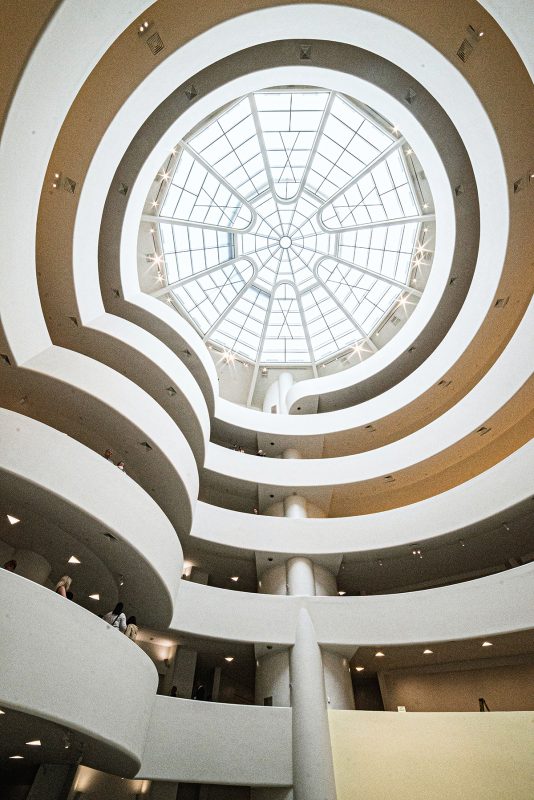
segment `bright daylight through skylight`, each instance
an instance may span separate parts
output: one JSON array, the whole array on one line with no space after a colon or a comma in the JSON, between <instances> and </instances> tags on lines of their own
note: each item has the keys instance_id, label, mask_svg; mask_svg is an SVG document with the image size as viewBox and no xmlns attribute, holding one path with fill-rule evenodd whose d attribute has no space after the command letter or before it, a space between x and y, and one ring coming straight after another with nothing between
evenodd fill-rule
<instances>
[{"instance_id":1,"label":"bright daylight through skylight","mask_svg":"<svg viewBox=\"0 0 534 800\"><path fill-rule=\"evenodd\" d=\"M153 293L177 306L205 339L223 351L260 365L286 364L315 366L340 353L356 354L360 360L377 350L376 332L396 308L404 312L405 319L422 294L417 284L419 267L431 259L429 227L434 218L417 177L413 153L399 131L371 110L336 92L301 87L257 92L241 98L210 119L177 146L162 169L146 221L150 221L154 253L148 260L156 268L160 288Z\"/></svg>"}]
</instances>

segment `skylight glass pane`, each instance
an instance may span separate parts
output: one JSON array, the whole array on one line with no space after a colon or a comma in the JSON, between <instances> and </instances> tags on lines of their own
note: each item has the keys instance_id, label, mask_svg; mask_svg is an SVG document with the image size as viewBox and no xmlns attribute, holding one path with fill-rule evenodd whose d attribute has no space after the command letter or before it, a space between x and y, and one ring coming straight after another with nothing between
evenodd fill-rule
<instances>
[{"instance_id":1,"label":"skylight glass pane","mask_svg":"<svg viewBox=\"0 0 534 800\"><path fill-rule=\"evenodd\" d=\"M293 363L308 362L310 358L306 340L299 307L294 288L286 283L276 288L269 316L266 322L266 334L261 356L261 363Z\"/></svg>"},{"instance_id":2,"label":"skylight glass pane","mask_svg":"<svg viewBox=\"0 0 534 800\"><path fill-rule=\"evenodd\" d=\"M146 253L147 270L155 269L158 287L154 294L164 297L159 286L169 284L168 291L206 340L257 363L276 364L318 364L349 349L370 354L377 348L369 338L395 306L402 309L420 297L410 286L415 263L433 258L426 241L422 254L420 210L409 167L393 130L370 110L344 96L319 89L283 88L263 91L242 98L199 127L195 133L177 146L172 170L162 172L161 206L154 212L157 229L153 237L155 253Z\"/></svg>"},{"instance_id":3,"label":"skylight glass pane","mask_svg":"<svg viewBox=\"0 0 534 800\"><path fill-rule=\"evenodd\" d=\"M383 161L375 166L370 173L355 181L329 203L322 212L322 221L328 229L337 230L389 219L399 219L416 215L418 210L413 193L409 185L408 177L399 150L392 153Z\"/></svg>"}]
</instances>

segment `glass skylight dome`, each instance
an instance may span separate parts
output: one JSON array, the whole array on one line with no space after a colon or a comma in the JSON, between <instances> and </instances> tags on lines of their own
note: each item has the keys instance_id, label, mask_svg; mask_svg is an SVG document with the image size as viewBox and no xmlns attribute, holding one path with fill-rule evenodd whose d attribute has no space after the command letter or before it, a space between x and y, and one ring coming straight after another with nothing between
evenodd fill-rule
<instances>
[{"instance_id":1,"label":"glass skylight dome","mask_svg":"<svg viewBox=\"0 0 534 800\"><path fill-rule=\"evenodd\" d=\"M160 172L147 208L154 253L148 260L156 269L160 288L153 292L175 305L204 338L227 356L262 365L313 366L342 353L356 354L360 360L378 350L377 332L395 309L402 309L405 320L418 301L424 280L417 285L418 269L431 260L429 227L434 218L417 177L413 153L399 131L368 108L343 95L326 90L300 87L266 90L247 95L221 110L179 143Z\"/></svg>"}]
</instances>

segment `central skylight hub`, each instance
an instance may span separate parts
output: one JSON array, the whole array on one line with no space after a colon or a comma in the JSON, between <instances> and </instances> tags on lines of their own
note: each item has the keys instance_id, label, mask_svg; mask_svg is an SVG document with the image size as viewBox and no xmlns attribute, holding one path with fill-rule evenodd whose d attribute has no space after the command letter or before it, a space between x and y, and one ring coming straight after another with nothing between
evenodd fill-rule
<instances>
[{"instance_id":1,"label":"central skylight hub","mask_svg":"<svg viewBox=\"0 0 534 800\"><path fill-rule=\"evenodd\" d=\"M353 365L377 352L409 317L421 297L432 262L434 230L433 202L420 163L397 127L366 106L340 93L311 87L282 87L253 93L238 99L204 122L176 146L163 166L149 195L142 224L150 226L148 270L154 270L155 288L148 291L174 306L193 325L213 352L221 352L227 363L252 365L256 377L264 366L308 367L317 376L327 361L339 360L342 368Z\"/></svg>"}]
</instances>

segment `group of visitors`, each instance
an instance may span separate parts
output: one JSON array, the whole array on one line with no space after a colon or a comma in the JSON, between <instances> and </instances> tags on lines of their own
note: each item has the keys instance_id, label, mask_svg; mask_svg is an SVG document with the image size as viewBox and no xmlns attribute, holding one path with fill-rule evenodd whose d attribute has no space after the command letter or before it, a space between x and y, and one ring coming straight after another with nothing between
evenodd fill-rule
<instances>
[{"instance_id":1,"label":"group of visitors","mask_svg":"<svg viewBox=\"0 0 534 800\"><path fill-rule=\"evenodd\" d=\"M135 616L125 617L123 602L118 602L114 609L103 616L103 620L126 635L132 641L136 640L138 633L138 628ZM73 600L74 596L70 589L72 582L72 578L67 575L63 575L57 583L55 587L55 592L66 599ZM17 569L17 560L11 559L3 564L3 569L13 572Z\"/></svg>"},{"instance_id":2,"label":"group of visitors","mask_svg":"<svg viewBox=\"0 0 534 800\"><path fill-rule=\"evenodd\" d=\"M124 612L124 603L118 602L114 609L103 616L102 619L110 625L126 635L132 642L136 640L138 633L138 628L135 615L127 618ZM68 599L73 599L73 595L70 589L72 581L71 576L63 575L56 585L55 592Z\"/></svg>"},{"instance_id":3,"label":"group of visitors","mask_svg":"<svg viewBox=\"0 0 534 800\"><path fill-rule=\"evenodd\" d=\"M111 461L112 461L113 457L113 451L109 448L104 451L103 456L106 460ZM125 465L124 461L121 460L116 463L116 465L121 471L125 471Z\"/></svg>"},{"instance_id":4,"label":"group of visitors","mask_svg":"<svg viewBox=\"0 0 534 800\"><path fill-rule=\"evenodd\" d=\"M127 618L124 612L124 606L122 602L116 604L114 609L103 616L103 620L126 635L130 640L135 641L138 634L138 628L135 615Z\"/></svg>"}]
</instances>

